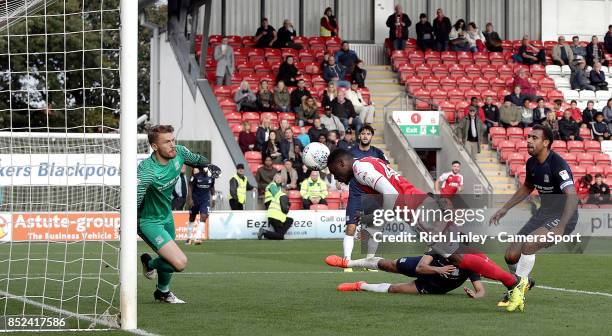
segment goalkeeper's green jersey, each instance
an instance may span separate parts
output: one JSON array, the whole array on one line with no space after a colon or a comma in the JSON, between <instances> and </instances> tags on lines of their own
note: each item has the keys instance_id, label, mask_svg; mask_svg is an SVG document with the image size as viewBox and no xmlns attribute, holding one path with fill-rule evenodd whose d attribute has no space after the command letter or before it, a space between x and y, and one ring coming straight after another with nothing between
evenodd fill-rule
<instances>
[{"instance_id":1,"label":"goalkeeper's green jersey","mask_svg":"<svg viewBox=\"0 0 612 336\"><path fill-rule=\"evenodd\" d=\"M172 213L172 194L179 177L183 164L191 166L204 166L209 164L209 160L201 155L193 153L183 146L177 144L176 149L176 157L168 161L166 165L160 164L156 159L154 154L144 160L138 165L137 174L138 182L137 195L138 213L139 223L154 224L162 224L173 220Z\"/></svg>"}]
</instances>

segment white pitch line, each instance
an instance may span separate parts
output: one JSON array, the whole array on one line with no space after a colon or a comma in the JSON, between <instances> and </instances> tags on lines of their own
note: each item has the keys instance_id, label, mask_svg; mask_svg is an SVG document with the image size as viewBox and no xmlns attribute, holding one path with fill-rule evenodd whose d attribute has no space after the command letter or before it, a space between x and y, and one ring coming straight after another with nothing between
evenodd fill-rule
<instances>
[{"instance_id":1,"label":"white pitch line","mask_svg":"<svg viewBox=\"0 0 612 336\"><path fill-rule=\"evenodd\" d=\"M537 288L549 290L569 293L589 295L598 296L608 297L612 297L612 293L603 292L589 291L580 290L563 288L554 287L543 285L535 285L535 288ZM483 281L483 282L491 284L497 284L501 285L501 283L496 281L484 280Z\"/></svg>"},{"instance_id":2,"label":"white pitch line","mask_svg":"<svg viewBox=\"0 0 612 336\"><path fill-rule=\"evenodd\" d=\"M62 309L38 302L34 301L22 296L19 296L0 290L0 294L6 298L17 300L27 304L33 305L40 308L46 309L53 312L86 321L98 324L103 325L110 328L117 329L118 327L117 325L103 320L88 316L72 312ZM121 330L135 335L144 336L158 336L157 334L151 333L141 329L135 329L131 330Z\"/></svg>"}]
</instances>

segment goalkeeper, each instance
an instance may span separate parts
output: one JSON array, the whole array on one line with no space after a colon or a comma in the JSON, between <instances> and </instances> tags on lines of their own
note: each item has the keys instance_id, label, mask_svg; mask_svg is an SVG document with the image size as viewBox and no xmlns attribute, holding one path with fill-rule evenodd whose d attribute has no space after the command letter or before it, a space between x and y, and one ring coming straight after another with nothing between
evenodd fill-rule
<instances>
[{"instance_id":1,"label":"goalkeeper","mask_svg":"<svg viewBox=\"0 0 612 336\"><path fill-rule=\"evenodd\" d=\"M174 130L171 125L158 125L151 128L148 134L148 140L153 152L151 156L140 163L137 170L138 182L137 196L138 212L138 235L160 256L153 258L147 253L140 255L144 275L149 279L153 279L157 273L158 279L157 285L154 295L155 300L170 303L186 303L174 295L169 289L172 273L184 271L187 264L187 258L175 241L175 228L171 209L172 199L172 193L178 180L183 164L200 168L207 168L213 178L218 178L220 174L219 167L209 164L208 159L200 155L192 153L183 146L175 144Z\"/></svg>"}]
</instances>

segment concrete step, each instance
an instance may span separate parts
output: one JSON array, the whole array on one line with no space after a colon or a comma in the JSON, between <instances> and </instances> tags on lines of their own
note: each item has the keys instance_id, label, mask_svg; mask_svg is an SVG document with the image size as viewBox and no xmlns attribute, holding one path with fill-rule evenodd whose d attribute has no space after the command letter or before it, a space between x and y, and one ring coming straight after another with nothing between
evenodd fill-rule
<instances>
[{"instance_id":1,"label":"concrete step","mask_svg":"<svg viewBox=\"0 0 612 336\"><path fill-rule=\"evenodd\" d=\"M505 176L490 176L486 175L487 179L495 186L495 185L500 184L512 183L514 182L514 178L513 177Z\"/></svg>"},{"instance_id":2,"label":"concrete step","mask_svg":"<svg viewBox=\"0 0 612 336\"><path fill-rule=\"evenodd\" d=\"M389 77L381 78L370 78L369 75L366 81L366 85L369 89L371 86L380 85L388 85L399 86L399 79L397 78L387 78Z\"/></svg>"},{"instance_id":3,"label":"concrete step","mask_svg":"<svg viewBox=\"0 0 612 336\"><path fill-rule=\"evenodd\" d=\"M371 71L387 71L391 73L393 73L391 65L367 65L364 67L368 72L369 73Z\"/></svg>"},{"instance_id":4,"label":"concrete step","mask_svg":"<svg viewBox=\"0 0 612 336\"><path fill-rule=\"evenodd\" d=\"M391 90L395 92L400 92L403 88L396 83L390 82L391 81L378 82L374 81L370 82L371 81L366 81L366 85L370 91L371 96L372 95L379 91L383 91L387 92Z\"/></svg>"}]
</instances>

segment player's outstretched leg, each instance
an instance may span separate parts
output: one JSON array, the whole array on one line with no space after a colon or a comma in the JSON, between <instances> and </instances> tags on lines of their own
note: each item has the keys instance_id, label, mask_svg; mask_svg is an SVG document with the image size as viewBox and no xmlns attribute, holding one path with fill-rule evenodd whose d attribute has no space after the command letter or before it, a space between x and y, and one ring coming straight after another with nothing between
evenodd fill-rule
<instances>
[{"instance_id":1,"label":"player's outstretched leg","mask_svg":"<svg viewBox=\"0 0 612 336\"><path fill-rule=\"evenodd\" d=\"M349 268L356 267L365 268L371 270L379 270L378 262L383 258L376 257L359 259L355 260L349 260L336 255L332 255L325 258L325 262L329 265L334 267L345 268Z\"/></svg>"},{"instance_id":2,"label":"player's outstretched leg","mask_svg":"<svg viewBox=\"0 0 612 336\"><path fill-rule=\"evenodd\" d=\"M350 260L352 255L352 251L354 246L354 240L355 240L354 236L356 229L356 225L354 224L347 224L346 226L346 230L345 235L343 239L343 248L344 258L348 260ZM344 272L352 272L352 268L345 268Z\"/></svg>"}]
</instances>

